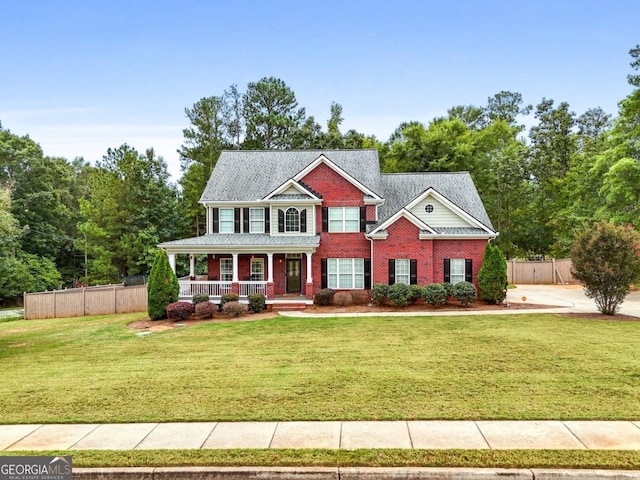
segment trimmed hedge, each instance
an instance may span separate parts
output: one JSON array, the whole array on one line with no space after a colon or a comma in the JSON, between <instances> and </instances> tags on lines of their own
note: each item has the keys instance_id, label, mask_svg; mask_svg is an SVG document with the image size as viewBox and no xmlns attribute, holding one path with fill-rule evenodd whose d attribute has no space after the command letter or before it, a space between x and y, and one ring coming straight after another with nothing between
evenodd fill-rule
<instances>
[{"instance_id":1,"label":"trimmed hedge","mask_svg":"<svg viewBox=\"0 0 640 480\"><path fill-rule=\"evenodd\" d=\"M240 303L236 301L228 301L223 306L222 310L224 314L233 317L239 317L243 315L248 313L248 306Z\"/></svg>"},{"instance_id":2,"label":"trimmed hedge","mask_svg":"<svg viewBox=\"0 0 640 480\"><path fill-rule=\"evenodd\" d=\"M209 302L209 295L204 293L198 293L200 294L195 294L192 299L192 303L195 305L205 302Z\"/></svg>"},{"instance_id":3,"label":"trimmed hedge","mask_svg":"<svg viewBox=\"0 0 640 480\"><path fill-rule=\"evenodd\" d=\"M168 305L166 309L168 319L174 321L187 320L194 312L194 305L189 302L175 302Z\"/></svg>"},{"instance_id":4,"label":"trimmed hedge","mask_svg":"<svg viewBox=\"0 0 640 480\"><path fill-rule=\"evenodd\" d=\"M314 296L314 304L321 306L325 306L330 305L333 301L334 296L336 292L332 289L325 288L327 289L322 289L317 292Z\"/></svg>"},{"instance_id":5,"label":"trimmed hedge","mask_svg":"<svg viewBox=\"0 0 640 480\"><path fill-rule=\"evenodd\" d=\"M426 285L423 289L423 298L425 302L433 306L440 304L444 304L446 301L446 295L445 288L439 283L433 283Z\"/></svg>"},{"instance_id":6,"label":"trimmed hedge","mask_svg":"<svg viewBox=\"0 0 640 480\"><path fill-rule=\"evenodd\" d=\"M383 284L375 284L371 290L371 301L375 304L379 305L383 305L388 296L389 290L389 285Z\"/></svg>"},{"instance_id":7,"label":"trimmed hedge","mask_svg":"<svg viewBox=\"0 0 640 480\"><path fill-rule=\"evenodd\" d=\"M213 304L207 301L208 302L201 302L195 305L195 314L202 319L209 319L213 317L217 307Z\"/></svg>"},{"instance_id":8,"label":"trimmed hedge","mask_svg":"<svg viewBox=\"0 0 640 480\"><path fill-rule=\"evenodd\" d=\"M477 297L477 290L474 284L469 282L463 281L464 282L459 282L453 285L453 296L456 300L460 301L463 306L467 306L468 304L476 301Z\"/></svg>"},{"instance_id":9,"label":"trimmed hedge","mask_svg":"<svg viewBox=\"0 0 640 480\"><path fill-rule=\"evenodd\" d=\"M410 294L410 290L408 285L401 283L395 283L389 287L388 295L388 299L394 304L399 307L405 307L409 304Z\"/></svg>"},{"instance_id":10,"label":"trimmed hedge","mask_svg":"<svg viewBox=\"0 0 640 480\"><path fill-rule=\"evenodd\" d=\"M248 306L248 310L253 313L260 313L266 310L266 299L265 295L261 294L253 294L248 296L249 305Z\"/></svg>"},{"instance_id":11,"label":"trimmed hedge","mask_svg":"<svg viewBox=\"0 0 640 480\"><path fill-rule=\"evenodd\" d=\"M235 293L228 293L223 295L222 294L221 299L220 306L223 307L226 303L231 302L238 302L239 300L239 295Z\"/></svg>"}]
</instances>

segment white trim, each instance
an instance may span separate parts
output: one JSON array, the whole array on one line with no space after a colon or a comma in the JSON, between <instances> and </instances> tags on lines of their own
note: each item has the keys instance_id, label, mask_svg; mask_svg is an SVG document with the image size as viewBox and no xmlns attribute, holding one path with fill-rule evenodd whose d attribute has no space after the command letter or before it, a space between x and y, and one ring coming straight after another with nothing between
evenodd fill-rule
<instances>
[{"instance_id":1,"label":"white trim","mask_svg":"<svg viewBox=\"0 0 640 480\"><path fill-rule=\"evenodd\" d=\"M480 239L484 239L488 240L496 238L499 234L497 232L494 234L438 234L420 233L419 238L421 240L428 240L432 239L439 240L463 240Z\"/></svg>"},{"instance_id":2,"label":"white trim","mask_svg":"<svg viewBox=\"0 0 640 480\"><path fill-rule=\"evenodd\" d=\"M490 234L495 234L496 233L474 217L456 205L444 196L431 187L424 192L404 207L405 209L410 210L413 208L419 203L429 197L433 197L456 214L468 222L485 231Z\"/></svg>"},{"instance_id":3,"label":"white trim","mask_svg":"<svg viewBox=\"0 0 640 480\"><path fill-rule=\"evenodd\" d=\"M298 181L305 177L308 173L312 171L318 166L323 163L329 167L355 186L364 193L373 197L377 200L382 200L382 198L374 192L370 190L364 185L350 175L325 156L323 153L316 159L292 178L297 181Z\"/></svg>"},{"instance_id":4,"label":"white trim","mask_svg":"<svg viewBox=\"0 0 640 480\"><path fill-rule=\"evenodd\" d=\"M437 232L434 230L408 210L406 209L401 209L395 214L377 227L371 232L367 236L375 236L379 231L384 230L402 217L406 218L408 220L421 230L425 230L432 233L432 234L437 235Z\"/></svg>"},{"instance_id":5,"label":"white trim","mask_svg":"<svg viewBox=\"0 0 640 480\"><path fill-rule=\"evenodd\" d=\"M321 199L307 189L303 186L298 183L297 179L289 179L284 183L267 195L261 200L266 201L271 200L273 196L277 195L284 191L290 187L293 187L297 190L302 194L310 196L310 200L317 201L321 202ZM277 199L272 201L278 201Z\"/></svg>"}]
</instances>

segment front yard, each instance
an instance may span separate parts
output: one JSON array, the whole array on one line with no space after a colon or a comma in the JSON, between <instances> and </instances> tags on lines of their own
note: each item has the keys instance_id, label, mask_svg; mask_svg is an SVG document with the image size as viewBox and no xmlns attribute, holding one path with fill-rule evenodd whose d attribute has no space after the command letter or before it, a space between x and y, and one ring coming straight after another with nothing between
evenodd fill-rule
<instances>
[{"instance_id":1,"label":"front yard","mask_svg":"<svg viewBox=\"0 0 640 480\"><path fill-rule=\"evenodd\" d=\"M640 323L614 320L601 321L535 314L441 317L296 319L281 317L251 322L208 323L141 336L125 325L146 316L142 314L0 323L0 358L5 372L0 387L0 423L217 421L225 420L508 419L640 419Z\"/></svg>"}]
</instances>

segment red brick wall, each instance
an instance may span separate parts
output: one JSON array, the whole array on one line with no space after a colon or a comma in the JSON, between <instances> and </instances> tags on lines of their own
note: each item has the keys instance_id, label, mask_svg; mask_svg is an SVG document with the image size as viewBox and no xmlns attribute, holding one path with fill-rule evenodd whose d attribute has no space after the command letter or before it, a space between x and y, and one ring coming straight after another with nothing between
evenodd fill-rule
<instances>
[{"instance_id":1,"label":"red brick wall","mask_svg":"<svg viewBox=\"0 0 640 480\"><path fill-rule=\"evenodd\" d=\"M487 241L483 239L455 240L419 240L419 229L405 218L402 217L387 229L389 234L387 240L374 240L374 274L373 283L388 284L388 260L402 258L417 259L418 284L423 285L444 282L444 258L460 258L472 260L473 280L477 286L477 274L480 268L484 251Z\"/></svg>"},{"instance_id":2,"label":"red brick wall","mask_svg":"<svg viewBox=\"0 0 640 480\"><path fill-rule=\"evenodd\" d=\"M463 258L472 260L473 282L477 287L477 275L482 263L483 254L488 240L484 239L471 239L467 240L434 240L434 274L435 282L442 282L444 278L444 258Z\"/></svg>"},{"instance_id":3,"label":"red brick wall","mask_svg":"<svg viewBox=\"0 0 640 480\"><path fill-rule=\"evenodd\" d=\"M320 235L320 245L313 257L312 269L314 284L314 293L321 288L321 258L360 258L369 259L371 255L371 244L362 232L354 233L334 233L322 232L322 207L343 207L347 206L360 207L364 206L364 193L332 169L324 164L320 165L308 174L301 180L315 191L322 195L322 206L316 207L316 230ZM371 220L375 219L375 206L366 206L367 212L366 219Z\"/></svg>"}]
</instances>

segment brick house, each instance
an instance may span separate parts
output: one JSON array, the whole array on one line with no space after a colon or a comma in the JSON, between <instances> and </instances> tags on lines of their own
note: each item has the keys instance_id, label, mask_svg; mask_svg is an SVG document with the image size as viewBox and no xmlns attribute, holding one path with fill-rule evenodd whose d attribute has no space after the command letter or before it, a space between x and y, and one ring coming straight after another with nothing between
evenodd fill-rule
<instances>
[{"instance_id":1,"label":"brick house","mask_svg":"<svg viewBox=\"0 0 640 480\"><path fill-rule=\"evenodd\" d=\"M176 255L190 255L190 276L180 279L182 299L201 291L215 297L231 291L243 296L253 293L265 293L268 303L289 302L311 302L315 292L321 288L344 289L370 289L372 284L400 282L423 285L436 282L476 281L486 243L497 235L468 172L381 174L376 150L316 150L312 151L226 151L221 154L200 200L206 209L206 235L159 244L165 250L175 272ZM195 276L196 255L207 255L207 276Z\"/></svg>"}]
</instances>

